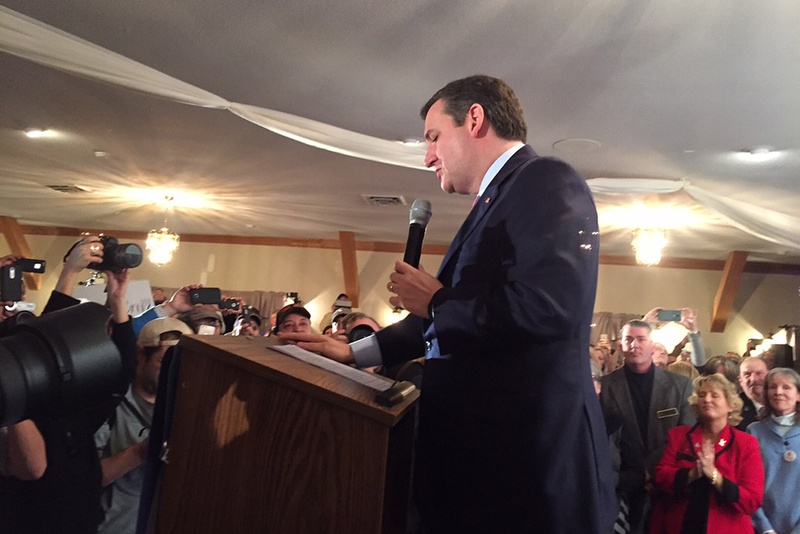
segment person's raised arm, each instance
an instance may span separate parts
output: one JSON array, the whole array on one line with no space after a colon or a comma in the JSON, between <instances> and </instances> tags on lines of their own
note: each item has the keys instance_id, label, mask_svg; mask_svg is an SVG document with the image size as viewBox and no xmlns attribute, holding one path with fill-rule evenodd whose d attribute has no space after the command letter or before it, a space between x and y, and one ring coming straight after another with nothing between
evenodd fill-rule
<instances>
[{"instance_id":1,"label":"person's raised arm","mask_svg":"<svg viewBox=\"0 0 800 534\"><path fill-rule=\"evenodd\" d=\"M115 323L120 324L127 322L129 319L129 315L127 309L126 297L129 280L129 273L128 269L123 269L119 271L104 271L107 279L107 303L112 314L112 318Z\"/></svg>"},{"instance_id":2,"label":"person's raised arm","mask_svg":"<svg viewBox=\"0 0 800 534\"><path fill-rule=\"evenodd\" d=\"M103 246L98 236L84 236L81 240L75 243L64 258L64 263L54 290L67 296L71 296L79 280L80 274L90 263L97 263L102 262L103 254Z\"/></svg>"},{"instance_id":3,"label":"person's raised arm","mask_svg":"<svg viewBox=\"0 0 800 534\"><path fill-rule=\"evenodd\" d=\"M192 310L194 306L191 302L191 291L196 289L203 288L202 284L190 284L182 287L173 293L169 300L160 305L163 315L164 316L169 317L180 313L184 313Z\"/></svg>"},{"instance_id":4,"label":"person's raised arm","mask_svg":"<svg viewBox=\"0 0 800 534\"><path fill-rule=\"evenodd\" d=\"M691 363L696 367L700 367L707 363L707 359L698 328L696 323L697 311L690 308L681 308L681 321L678 323L687 329L689 340L692 344Z\"/></svg>"}]
</instances>

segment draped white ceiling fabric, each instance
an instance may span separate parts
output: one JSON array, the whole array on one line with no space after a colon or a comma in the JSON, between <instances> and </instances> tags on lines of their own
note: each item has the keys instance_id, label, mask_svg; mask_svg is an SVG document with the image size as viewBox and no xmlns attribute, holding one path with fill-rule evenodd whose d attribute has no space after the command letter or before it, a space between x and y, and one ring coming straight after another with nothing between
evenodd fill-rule
<instances>
[{"instance_id":1,"label":"draped white ceiling fabric","mask_svg":"<svg viewBox=\"0 0 800 534\"><path fill-rule=\"evenodd\" d=\"M179 80L139 63L4 7L0 5L0 50L49 67L84 77L117 85L176 102L203 107L228 110L240 117L275 133L305 144L344 155L414 169L423 169L424 147L407 145L354 132L298 116L240 103L236 103ZM797 235L800 219L760 207L729 199L693 186L683 180L612 178L596 178L587 181L598 200L607 195L656 195L684 191L705 208L741 230L769 242L800 249L800 240Z\"/></svg>"},{"instance_id":2,"label":"draped white ceiling fabric","mask_svg":"<svg viewBox=\"0 0 800 534\"><path fill-rule=\"evenodd\" d=\"M729 199L694 186L684 180L638 179L623 178L597 178L586 181L595 196L628 194L629 195L674 193L683 190L709 211L718 215L737 228L761 239L777 244L800 249L800 242L797 231L800 226L800 219L742 202Z\"/></svg>"},{"instance_id":3,"label":"draped white ceiling fabric","mask_svg":"<svg viewBox=\"0 0 800 534\"><path fill-rule=\"evenodd\" d=\"M0 50L55 69L117 85L184 104L217 109L225 109L255 124L275 133L305 144L344 155L399 166L425 170L422 163L424 152L421 146L411 146L396 142L364 135L305 118L258 107L232 102L115 53L4 7L0 5Z\"/></svg>"}]
</instances>

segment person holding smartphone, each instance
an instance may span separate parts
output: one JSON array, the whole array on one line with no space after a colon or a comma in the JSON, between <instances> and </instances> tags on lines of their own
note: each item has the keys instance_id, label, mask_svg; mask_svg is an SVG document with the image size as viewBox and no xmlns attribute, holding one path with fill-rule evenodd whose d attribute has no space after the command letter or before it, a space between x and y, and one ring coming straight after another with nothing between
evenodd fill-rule
<instances>
[{"instance_id":1,"label":"person holding smartphone","mask_svg":"<svg viewBox=\"0 0 800 534\"><path fill-rule=\"evenodd\" d=\"M656 307L648 312L642 319L654 328L660 327L663 323L670 322L674 322L684 327L687 331L687 338L677 345L682 348L686 343L690 343L692 348L690 357L692 365L698 368L706 364L707 358L702 342L699 330L697 326L697 310L686 307L679 309L671 310L660 307Z\"/></svg>"}]
</instances>

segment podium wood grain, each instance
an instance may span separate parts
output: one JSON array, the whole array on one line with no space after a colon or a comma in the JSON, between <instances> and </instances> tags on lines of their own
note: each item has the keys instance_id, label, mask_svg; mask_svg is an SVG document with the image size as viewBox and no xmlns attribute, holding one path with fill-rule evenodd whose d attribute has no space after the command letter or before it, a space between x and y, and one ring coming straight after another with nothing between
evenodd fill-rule
<instances>
[{"instance_id":1,"label":"podium wood grain","mask_svg":"<svg viewBox=\"0 0 800 534\"><path fill-rule=\"evenodd\" d=\"M268 349L274 341L268 338L186 336L181 343L183 351L168 458L160 492L157 524L159 533L384 533L404 532L409 492L414 405L418 392L394 408L384 408L374 402L375 390Z\"/></svg>"}]
</instances>

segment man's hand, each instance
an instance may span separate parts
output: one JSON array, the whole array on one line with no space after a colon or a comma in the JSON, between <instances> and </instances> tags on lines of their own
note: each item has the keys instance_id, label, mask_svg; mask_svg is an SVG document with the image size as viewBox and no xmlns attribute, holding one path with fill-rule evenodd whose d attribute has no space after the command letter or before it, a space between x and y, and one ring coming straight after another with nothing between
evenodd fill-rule
<instances>
[{"instance_id":1,"label":"man's hand","mask_svg":"<svg viewBox=\"0 0 800 534\"><path fill-rule=\"evenodd\" d=\"M10 254L3 257L0 257L0 267L4 267L5 266L14 264L16 261L22 258L22 256L18 255Z\"/></svg>"},{"instance_id":2,"label":"man's hand","mask_svg":"<svg viewBox=\"0 0 800 534\"><path fill-rule=\"evenodd\" d=\"M320 354L330 359L346 364L351 364L355 362L353 352L348 343L340 341L336 338L320 334L278 333L276 337L285 342L295 343L300 348Z\"/></svg>"},{"instance_id":3,"label":"man's hand","mask_svg":"<svg viewBox=\"0 0 800 534\"><path fill-rule=\"evenodd\" d=\"M658 307L653 309L648 312L643 316L642 321L652 325L660 323L658 319L658 313L664 308Z\"/></svg>"},{"instance_id":4,"label":"man's hand","mask_svg":"<svg viewBox=\"0 0 800 534\"><path fill-rule=\"evenodd\" d=\"M103 256L103 246L98 236L87 235L75 244L64 259L64 264L55 287L55 290L66 295L72 295L80 274L90 263L97 263L102 262Z\"/></svg>"},{"instance_id":5,"label":"man's hand","mask_svg":"<svg viewBox=\"0 0 800 534\"><path fill-rule=\"evenodd\" d=\"M433 296L444 285L437 279L428 273L421 267L417 269L402 261L397 261L395 265L395 272L390 275L390 280L387 285L387 289L396 295L389 299L390 304L395 307L399 306L420 317L428 318L428 306Z\"/></svg>"},{"instance_id":6,"label":"man's hand","mask_svg":"<svg viewBox=\"0 0 800 534\"><path fill-rule=\"evenodd\" d=\"M204 287L200 284L193 284L184 286L177 290L168 301L163 303L161 306L166 316L172 316L179 313L184 313L192 310L194 306L191 302L191 291Z\"/></svg>"},{"instance_id":7,"label":"man's hand","mask_svg":"<svg viewBox=\"0 0 800 534\"><path fill-rule=\"evenodd\" d=\"M688 308L681 308L681 320L678 324L682 325L691 333L697 333L696 318L697 314L696 310Z\"/></svg>"},{"instance_id":8,"label":"man's hand","mask_svg":"<svg viewBox=\"0 0 800 534\"><path fill-rule=\"evenodd\" d=\"M73 248L65 259L64 271L69 271L73 273L79 273L86 268L91 263L102 263L104 247L98 236L89 235L83 237Z\"/></svg>"}]
</instances>

